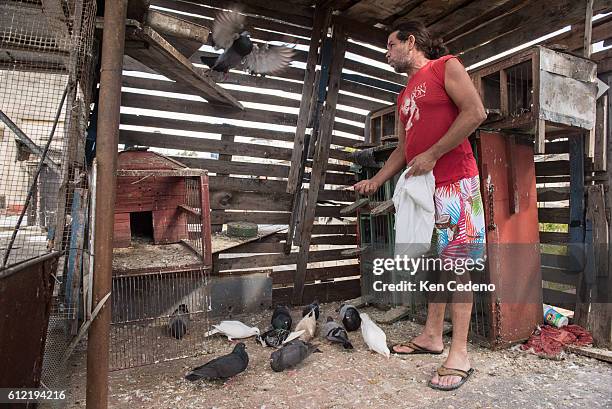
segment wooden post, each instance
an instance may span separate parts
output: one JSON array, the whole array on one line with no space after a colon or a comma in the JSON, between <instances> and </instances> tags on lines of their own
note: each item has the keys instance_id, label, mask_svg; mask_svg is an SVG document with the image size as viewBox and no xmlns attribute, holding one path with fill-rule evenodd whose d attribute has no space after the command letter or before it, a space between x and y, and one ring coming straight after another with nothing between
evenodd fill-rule
<instances>
[{"instance_id":1,"label":"wooden post","mask_svg":"<svg viewBox=\"0 0 612 409\"><path fill-rule=\"evenodd\" d=\"M219 153L218 161L231 161L233 155L229 154L227 154ZM235 138L235 136L234 135L222 134L221 136L221 140L224 141L233 142ZM211 231L214 232L221 232L222 230L223 225L221 224L214 224L216 225L211 225ZM227 176L230 174L228 173L222 173L218 172L216 176Z\"/></svg>"},{"instance_id":2,"label":"wooden post","mask_svg":"<svg viewBox=\"0 0 612 409\"><path fill-rule=\"evenodd\" d=\"M603 184L588 186L587 222L592 226L592 243L587 243L587 247L591 250L588 254L592 255L592 274L587 281L587 286L591 293L590 304L590 309L587 322L587 327L592 333L595 346L609 347L612 340L612 306L609 302L610 288L612 275L609 274L608 257L608 247L606 243L608 239L608 224L606 218L604 193Z\"/></svg>"},{"instance_id":3,"label":"wooden post","mask_svg":"<svg viewBox=\"0 0 612 409\"><path fill-rule=\"evenodd\" d=\"M314 117L320 113L315 111L316 105L316 96L315 92L320 76L316 70L316 66L319 59L320 47L322 52L323 45L331 20L331 8L316 6L315 15L304 80L303 89L292 155L287 184L287 192L293 194L290 219L284 252L289 255L293 243L296 227L299 223L302 213L298 211L304 201L301 185L308 154L308 145L315 142L308 139L305 132L308 125L317 122ZM310 133L314 135L314 130Z\"/></svg>"},{"instance_id":4,"label":"wooden post","mask_svg":"<svg viewBox=\"0 0 612 409\"><path fill-rule=\"evenodd\" d=\"M590 58L592 49L591 43L592 41L592 28L593 6L594 0L585 0L585 16L583 50L583 56L586 58ZM595 126L587 133L586 144L586 153L588 157L593 158L595 155Z\"/></svg>"},{"instance_id":5,"label":"wooden post","mask_svg":"<svg viewBox=\"0 0 612 409\"><path fill-rule=\"evenodd\" d=\"M295 273L292 300L294 304L301 304L303 300L303 294L307 268L309 250L319 190L320 186L324 183L332 134L345 51L347 40L347 36L341 24L335 24L333 31L333 53L326 101L322 116L317 142L314 153L310 182L302 224L302 232L300 246L297 261L297 268Z\"/></svg>"},{"instance_id":6,"label":"wooden post","mask_svg":"<svg viewBox=\"0 0 612 409\"><path fill-rule=\"evenodd\" d=\"M584 216L585 209L584 202L584 151L583 133L569 136L570 178L570 197L569 244L568 249L570 257L570 269L579 273L578 284L576 293L577 297L574 318L576 322L585 324L588 313L588 304L585 303L587 296L587 289L584 280L584 253L583 255L585 229Z\"/></svg>"}]
</instances>

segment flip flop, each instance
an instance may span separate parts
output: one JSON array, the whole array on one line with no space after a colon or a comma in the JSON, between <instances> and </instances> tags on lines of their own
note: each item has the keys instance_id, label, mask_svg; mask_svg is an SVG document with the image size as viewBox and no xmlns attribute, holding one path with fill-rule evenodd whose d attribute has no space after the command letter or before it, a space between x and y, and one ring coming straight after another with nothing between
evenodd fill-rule
<instances>
[{"instance_id":1,"label":"flip flop","mask_svg":"<svg viewBox=\"0 0 612 409\"><path fill-rule=\"evenodd\" d=\"M438 376L457 376L462 377L460 381L454 384L447 386L442 386L437 384L433 384L430 379L428 386L433 389L437 390L446 391L450 391L455 390L462 386L471 376L474 372L474 368L471 368L467 371L462 370L453 368L448 368L444 366L440 366L437 370Z\"/></svg>"},{"instance_id":2,"label":"flip flop","mask_svg":"<svg viewBox=\"0 0 612 409\"><path fill-rule=\"evenodd\" d=\"M427 354L438 355L443 353L443 350L438 351L434 351L420 346L412 341L410 341L406 344L399 343L394 345L389 348L392 354L401 355L410 355ZM413 350L410 352L401 352L394 349L396 347L407 347Z\"/></svg>"}]
</instances>

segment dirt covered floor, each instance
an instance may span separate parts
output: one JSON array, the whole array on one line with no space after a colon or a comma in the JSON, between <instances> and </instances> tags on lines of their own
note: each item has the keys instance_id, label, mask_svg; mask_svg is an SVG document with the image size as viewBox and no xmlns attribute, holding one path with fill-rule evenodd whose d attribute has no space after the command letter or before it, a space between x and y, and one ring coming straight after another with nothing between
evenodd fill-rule
<instances>
[{"instance_id":1,"label":"dirt covered floor","mask_svg":"<svg viewBox=\"0 0 612 409\"><path fill-rule=\"evenodd\" d=\"M570 354L560 361L542 359L516 349L493 351L474 345L469 345L470 356L476 373L461 389L451 392L434 391L427 386L427 382L448 351L449 338L445 340L447 348L443 356L422 355L386 358L368 351L359 332L348 333L356 350L348 352L319 338L321 353L310 356L293 372L274 373L271 369L268 360L273 349L261 347L253 338L246 340L250 360L248 369L226 385L204 381L189 383L182 378L188 370L217 356L230 352L233 347L223 336L210 337L210 354L110 373L109 408L390 408L608 408L612 407L612 365L589 358ZM76 351L72 364L69 408L85 407L85 346ZM419 333L422 326L407 320L388 325L381 325L389 341L407 340ZM234 318L264 330L269 326L271 311ZM323 304L319 323L328 315L335 316L339 303ZM383 312L370 307L364 309L373 319L382 316ZM294 309L294 324L300 316L300 311Z\"/></svg>"}]
</instances>

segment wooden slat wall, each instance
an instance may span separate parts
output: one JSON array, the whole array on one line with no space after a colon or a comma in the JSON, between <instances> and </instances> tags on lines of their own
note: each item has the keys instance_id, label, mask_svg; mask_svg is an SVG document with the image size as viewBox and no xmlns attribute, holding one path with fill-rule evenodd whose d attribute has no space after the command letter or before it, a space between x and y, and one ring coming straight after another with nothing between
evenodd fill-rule
<instances>
[{"instance_id":1,"label":"wooden slat wall","mask_svg":"<svg viewBox=\"0 0 612 409\"><path fill-rule=\"evenodd\" d=\"M176 150L172 157L190 167L208 169L210 173L210 195L212 224L222 224L232 221L249 221L261 224L288 224L291 208L291 196L285 192L304 74L303 64L308 52L297 50L294 60L298 62L281 74L271 77L256 77L240 72L232 72L220 82L247 108L242 112L210 104L199 98L193 89L161 77L129 72L123 78L120 143L141 145ZM316 217L332 218L334 223L339 223L341 208L353 200L353 193L338 188L353 184L355 179L348 162L337 162L350 159L350 149L363 140L364 113L356 110L372 111L394 104L397 93L342 79L330 157L336 161L328 166L325 183L340 186L320 191ZM309 264L306 280L306 298L317 295L320 301L359 295L359 267L357 259L341 255L342 248L356 247L357 237L353 218L343 218L346 225L322 224L314 226ZM296 263L296 253L285 255L282 251L285 234L278 233L272 236L222 253L215 260L215 271L220 274L242 269L273 269L274 299L282 300L290 293L294 270L279 270L278 266L290 266ZM263 1L257 15L248 15L249 30L256 41L279 41L306 47L309 43L311 15L295 15L298 26L264 18L266 7ZM362 43L349 42L345 68L364 76L368 76L403 85L405 77L363 61L355 61L355 55L386 63L384 53L362 44L365 38L355 35ZM209 27L221 3L215 0L194 2L153 0L151 5L190 14L180 16ZM184 155L191 152L208 152L220 154L224 161ZM189 58L198 66L203 51L198 51ZM130 70L151 72L132 63ZM250 103L270 105L263 109ZM353 280L333 281L354 276ZM237 85L251 88L235 89ZM385 46L378 40L377 47ZM248 122L258 122L257 127ZM279 130L276 125L286 126Z\"/></svg>"}]
</instances>

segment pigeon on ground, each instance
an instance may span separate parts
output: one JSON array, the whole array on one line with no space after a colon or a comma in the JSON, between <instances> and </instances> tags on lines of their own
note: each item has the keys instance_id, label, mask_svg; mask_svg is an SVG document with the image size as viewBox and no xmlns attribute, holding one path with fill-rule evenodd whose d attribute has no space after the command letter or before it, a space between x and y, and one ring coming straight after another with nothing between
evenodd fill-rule
<instances>
[{"instance_id":1,"label":"pigeon on ground","mask_svg":"<svg viewBox=\"0 0 612 409\"><path fill-rule=\"evenodd\" d=\"M361 327L362 335L365 342L368 345L369 349L383 355L389 359L390 351L387 345L386 336L383 330L372 321L367 314L364 313L360 315L362 320Z\"/></svg>"},{"instance_id":2,"label":"pigeon on ground","mask_svg":"<svg viewBox=\"0 0 612 409\"><path fill-rule=\"evenodd\" d=\"M222 321L217 325L213 325L213 330L207 332L205 335L207 337L214 334L220 333L226 336L230 342L235 339L239 339L246 338L253 336L259 335L261 333L257 327L250 327L239 321Z\"/></svg>"},{"instance_id":3,"label":"pigeon on ground","mask_svg":"<svg viewBox=\"0 0 612 409\"><path fill-rule=\"evenodd\" d=\"M355 331L360 328L361 322L360 314L356 308L351 305L347 304L343 304L340 309L340 318L345 329L350 332Z\"/></svg>"},{"instance_id":4,"label":"pigeon on ground","mask_svg":"<svg viewBox=\"0 0 612 409\"><path fill-rule=\"evenodd\" d=\"M318 345L314 345L300 340L295 340L286 344L282 348L272 352L270 359L271 368L276 372L281 372L286 369L291 368L297 365L314 352L322 352L318 349Z\"/></svg>"},{"instance_id":5,"label":"pigeon on ground","mask_svg":"<svg viewBox=\"0 0 612 409\"><path fill-rule=\"evenodd\" d=\"M285 306L277 306L274 311L271 320L271 324L274 329L278 329L291 330L292 323L292 319L290 314L290 310Z\"/></svg>"},{"instance_id":6,"label":"pigeon on ground","mask_svg":"<svg viewBox=\"0 0 612 409\"><path fill-rule=\"evenodd\" d=\"M334 343L339 343L343 345L344 349L353 349L353 346L349 340L347 332L341 325L334 321L332 317L327 317L327 322L323 326L322 330L321 335L330 341Z\"/></svg>"},{"instance_id":7,"label":"pigeon on ground","mask_svg":"<svg viewBox=\"0 0 612 409\"><path fill-rule=\"evenodd\" d=\"M246 347L244 343L238 343L231 353L214 359L203 365L195 368L186 375L185 379L192 382L202 379L213 380L219 379L224 380L232 377L244 371L248 367L249 358L246 351Z\"/></svg>"},{"instance_id":8,"label":"pigeon on ground","mask_svg":"<svg viewBox=\"0 0 612 409\"><path fill-rule=\"evenodd\" d=\"M298 331L304 330L305 331L299 338L307 343L309 341L315 336L316 328L315 310L313 309L303 318L300 321L296 326L295 330Z\"/></svg>"},{"instance_id":9,"label":"pigeon on ground","mask_svg":"<svg viewBox=\"0 0 612 409\"><path fill-rule=\"evenodd\" d=\"M318 300L316 300L310 304L304 307L302 311L302 317L306 316L310 311L314 309L315 311L315 319L318 320L319 318L320 313L320 309Z\"/></svg>"},{"instance_id":10,"label":"pigeon on ground","mask_svg":"<svg viewBox=\"0 0 612 409\"><path fill-rule=\"evenodd\" d=\"M288 66L292 59L294 52L291 48L280 46L270 46L266 44L260 48L251 41L249 32L245 30L245 16L235 11L222 11L215 18L212 29L212 41L215 49L224 49L223 53L216 56L202 56L201 61L213 71L227 73L231 69L242 66L252 74L271 74L279 72Z\"/></svg>"},{"instance_id":11,"label":"pigeon on ground","mask_svg":"<svg viewBox=\"0 0 612 409\"><path fill-rule=\"evenodd\" d=\"M182 339L185 335L187 331L188 325L190 320L189 315L189 311L186 304L180 304L176 310L173 313L168 324L169 335L177 339Z\"/></svg>"},{"instance_id":12,"label":"pigeon on ground","mask_svg":"<svg viewBox=\"0 0 612 409\"><path fill-rule=\"evenodd\" d=\"M291 332L289 330L279 329L271 329L257 337L256 336L256 340L261 343L262 346L267 346L271 347L278 348L283 344L299 337L305 331Z\"/></svg>"}]
</instances>

